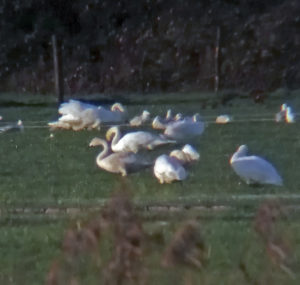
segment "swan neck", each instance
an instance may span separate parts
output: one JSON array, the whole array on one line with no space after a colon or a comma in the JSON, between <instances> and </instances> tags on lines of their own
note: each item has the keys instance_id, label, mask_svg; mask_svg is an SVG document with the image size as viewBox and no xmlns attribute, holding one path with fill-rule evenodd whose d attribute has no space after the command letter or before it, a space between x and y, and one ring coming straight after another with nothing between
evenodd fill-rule
<instances>
[{"instance_id":1,"label":"swan neck","mask_svg":"<svg viewBox=\"0 0 300 285\"><path fill-rule=\"evenodd\" d=\"M115 146L118 142L120 140L121 134L119 129L117 128L113 130L112 135L113 133L113 138L111 142L112 146Z\"/></svg>"},{"instance_id":2,"label":"swan neck","mask_svg":"<svg viewBox=\"0 0 300 285\"><path fill-rule=\"evenodd\" d=\"M235 152L232 156L230 161L231 163L242 157L246 156L246 155L245 151L244 151L239 150Z\"/></svg>"},{"instance_id":3,"label":"swan neck","mask_svg":"<svg viewBox=\"0 0 300 285\"><path fill-rule=\"evenodd\" d=\"M109 152L109 148L107 143L106 141L102 141L101 144L101 145L103 148L103 149L98 155L96 159L97 159L97 162L99 162L107 156Z\"/></svg>"}]
</instances>

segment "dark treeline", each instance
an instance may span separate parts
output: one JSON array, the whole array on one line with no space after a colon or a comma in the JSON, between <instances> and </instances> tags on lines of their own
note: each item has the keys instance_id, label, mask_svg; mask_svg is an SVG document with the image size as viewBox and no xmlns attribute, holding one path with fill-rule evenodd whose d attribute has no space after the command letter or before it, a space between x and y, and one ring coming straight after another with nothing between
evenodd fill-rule
<instances>
[{"instance_id":1,"label":"dark treeline","mask_svg":"<svg viewBox=\"0 0 300 285\"><path fill-rule=\"evenodd\" d=\"M148 0L131 1L81 0L1 0L0 9L1 35L0 54L0 91L24 91L44 93L53 92L53 67L51 37L54 33L63 42L64 81L66 93L115 92L121 91L134 92L173 91L186 90L214 90L215 54L217 32L220 28L220 45L218 62L221 88L273 90L280 87L297 88L300 84L300 1L264 0Z\"/></svg>"}]
</instances>

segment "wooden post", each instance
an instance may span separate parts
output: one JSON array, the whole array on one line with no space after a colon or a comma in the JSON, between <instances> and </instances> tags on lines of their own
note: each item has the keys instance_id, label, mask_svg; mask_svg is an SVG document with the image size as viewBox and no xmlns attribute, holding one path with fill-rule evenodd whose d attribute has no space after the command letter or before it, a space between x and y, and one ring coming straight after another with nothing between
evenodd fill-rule
<instances>
[{"instance_id":1,"label":"wooden post","mask_svg":"<svg viewBox=\"0 0 300 285\"><path fill-rule=\"evenodd\" d=\"M220 40L220 27L217 27L216 43L215 50L214 60L215 66L214 90L217 94L219 87L219 58Z\"/></svg>"},{"instance_id":2,"label":"wooden post","mask_svg":"<svg viewBox=\"0 0 300 285\"><path fill-rule=\"evenodd\" d=\"M55 90L55 91L57 98L59 104L63 102L64 98L63 78L62 64L61 47L61 43L57 40L56 35L53 35L52 38L53 55L54 67Z\"/></svg>"}]
</instances>

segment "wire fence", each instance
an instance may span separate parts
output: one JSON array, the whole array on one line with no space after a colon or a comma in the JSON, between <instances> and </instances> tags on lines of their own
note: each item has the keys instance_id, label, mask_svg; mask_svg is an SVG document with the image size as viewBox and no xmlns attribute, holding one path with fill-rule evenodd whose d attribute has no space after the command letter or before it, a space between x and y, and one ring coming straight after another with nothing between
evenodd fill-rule
<instances>
[{"instance_id":1,"label":"wire fence","mask_svg":"<svg viewBox=\"0 0 300 285\"><path fill-rule=\"evenodd\" d=\"M233 124L254 123L271 122L283 124L286 122L276 122L274 115L275 114L266 114L262 117L261 115L257 114L250 115L248 114L246 115L238 115L238 117L236 120L234 117L230 119L230 121L226 123L220 123L216 122L216 116L203 116L201 117L203 122L207 125L220 124L229 124L227 123ZM51 121L25 121L21 120L25 128L30 129L44 129L49 128L51 127L47 124ZM11 125L17 123L14 121L6 121L4 122L0 122L0 126ZM120 123L122 124L117 124L118 126L123 127L131 127L135 129L139 127L133 127L128 123ZM100 126L107 127L111 127L117 125L115 124L104 124ZM152 127L152 123L148 123L140 126L141 127ZM300 113L295 113L296 117L300 116Z\"/></svg>"}]
</instances>

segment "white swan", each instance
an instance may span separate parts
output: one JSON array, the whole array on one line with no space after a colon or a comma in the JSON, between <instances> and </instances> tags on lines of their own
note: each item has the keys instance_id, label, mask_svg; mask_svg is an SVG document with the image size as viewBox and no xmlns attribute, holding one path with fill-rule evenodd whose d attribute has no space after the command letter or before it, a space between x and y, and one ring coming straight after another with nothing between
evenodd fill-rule
<instances>
[{"instance_id":1,"label":"white swan","mask_svg":"<svg viewBox=\"0 0 300 285\"><path fill-rule=\"evenodd\" d=\"M107 141L96 137L90 141L89 146L99 146L99 145L103 146L103 150L97 155L96 160L97 166L109 172L115 173L119 173L123 176L127 176L131 172L135 172L154 164L137 155L131 152L125 152L111 153Z\"/></svg>"},{"instance_id":2,"label":"white swan","mask_svg":"<svg viewBox=\"0 0 300 285\"><path fill-rule=\"evenodd\" d=\"M72 100L72 99L67 102L61 104L58 111L59 114L62 115L57 121L48 123L49 127L53 129L57 129L61 128L64 129L81 130L86 128L89 129L100 129L101 123L117 122L121 122L125 120L127 113L123 106L119 103L115 103L115 104L111 106L111 110L108 110L101 106L98 107L94 105L81 102L77 100Z\"/></svg>"},{"instance_id":3,"label":"white swan","mask_svg":"<svg viewBox=\"0 0 300 285\"><path fill-rule=\"evenodd\" d=\"M232 117L228 115L224 114L226 115L221 115L217 116L216 121L216 123L221 124L225 124L232 121Z\"/></svg>"},{"instance_id":4,"label":"white swan","mask_svg":"<svg viewBox=\"0 0 300 285\"><path fill-rule=\"evenodd\" d=\"M3 133L13 131L22 131L24 130L24 126L22 120L18 120L16 123L12 124L10 124L0 127L0 133Z\"/></svg>"},{"instance_id":5,"label":"white swan","mask_svg":"<svg viewBox=\"0 0 300 285\"><path fill-rule=\"evenodd\" d=\"M143 124L144 124L150 120L150 112L146 110L144 110L141 115L137 116L136 116L129 121L130 125L135 127L140 126Z\"/></svg>"},{"instance_id":6,"label":"white swan","mask_svg":"<svg viewBox=\"0 0 300 285\"><path fill-rule=\"evenodd\" d=\"M151 150L158 146L177 142L173 140L169 140L158 135L143 131L130 132L121 137L121 133L119 127L115 126L109 129L106 134L107 141L111 141L111 147L114 152L131 151L137 153L139 149L146 149Z\"/></svg>"},{"instance_id":7,"label":"white swan","mask_svg":"<svg viewBox=\"0 0 300 285\"><path fill-rule=\"evenodd\" d=\"M275 169L272 164L260 157L254 155L250 156L247 156L248 149L246 145L241 145L238 149L232 156L230 160L231 165L236 174L240 176L248 184L272 184L280 186L283 185L282 179Z\"/></svg>"},{"instance_id":8,"label":"white swan","mask_svg":"<svg viewBox=\"0 0 300 285\"><path fill-rule=\"evenodd\" d=\"M164 130L166 128L167 124L174 120L173 118L172 111L171 109L168 109L165 118L163 118L159 116L157 116L153 119L152 124L152 128L155 129L159 129Z\"/></svg>"},{"instance_id":9,"label":"white swan","mask_svg":"<svg viewBox=\"0 0 300 285\"><path fill-rule=\"evenodd\" d=\"M163 154L158 157L155 161L153 171L154 174L161 184L166 183L170 183L174 181L179 181L183 180L187 178L187 173L185 169L177 158L173 157Z\"/></svg>"},{"instance_id":10,"label":"white swan","mask_svg":"<svg viewBox=\"0 0 300 285\"><path fill-rule=\"evenodd\" d=\"M287 107L286 109L285 120L287 123L294 123L295 121L295 116L293 112L292 111L291 107Z\"/></svg>"},{"instance_id":11,"label":"white swan","mask_svg":"<svg viewBox=\"0 0 300 285\"><path fill-rule=\"evenodd\" d=\"M164 135L169 138L177 140L185 140L201 135L203 132L205 127L203 122L199 120L199 116L200 115L196 114L192 117L186 118L182 120L176 121L169 124L167 126L164 132Z\"/></svg>"},{"instance_id":12,"label":"white swan","mask_svg":"<svg viewBox=\"0 0 300 285\"><path fill-rule=\"evenodd\" d=\"M179 160L180 160L183 165L187 165L199 160L200 156L199 152L189 144L185 144L180 150L175 150L171 151L170 155L171 157L175 157Z\"/></svg>"},{"instance_id":13,"label":"white swan","mask_svg":"<svg viewBox=\"0 0 300 285\"><path fill-rule=\"evenodd\" d=\"M288 104L283 103L285 104L282 104L279 112L275 114L275 120L276 122L280 122L284 121L286 117L287 105Z\"/></svg>"},{"instance_id":14,"label":"white swan","mask_svg":"<svg viewBox=\"0 0 300 285\"><path fill-rule=\"evenodd\" d=\"M165 118L161 118L160 116L157 116L153 119L152 124L152 128L155 129L165 130L168 125L169 124L175 121L178 121L183 119L183 115L180 113L178 113L173 117L171 109L169 109L166 114Z\"/></svg>"},{"instance_id":15,"label":"white swan","mask_svg":"<svg viewBox=\"0 0 300 285\"><path fill-rule=\"evenodd\" d=\"M98 107L98 110L100 118L101 123L120 123L125 121L128 115L127 111L124 106L120 103L114 103L109 110L101 106Z\"/></svg>"},{"instance_id":16,"label":"white swan","mask_svg":"<svg viewBox=\"0 0 300 285\"><path fill-rule=\"evenodd\" d=\"M152 128L155 129L164 130L166 128L167 124L160 116L156 116L156 118L155 116L152 122Z\"/></svg>"}]
</instances>

